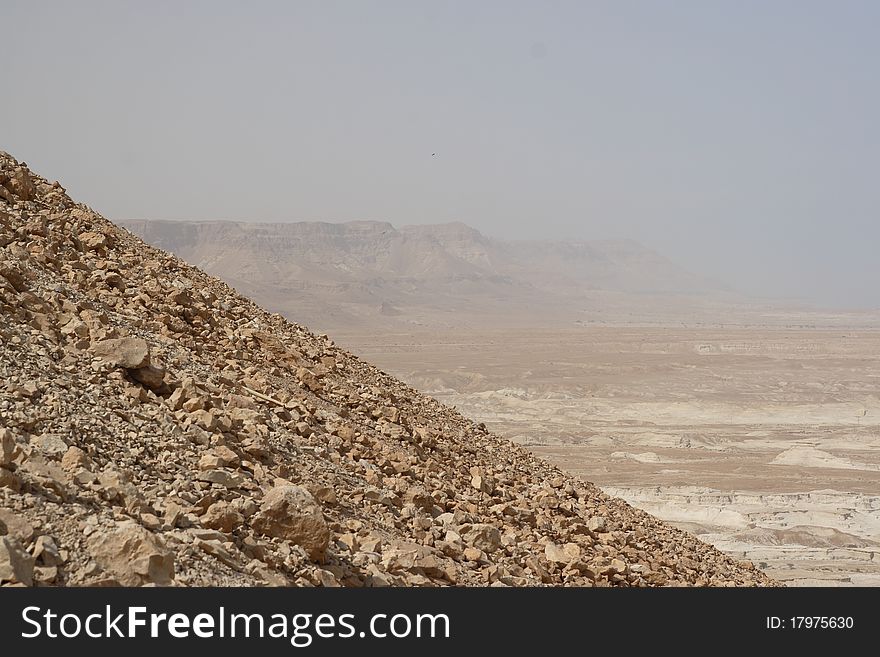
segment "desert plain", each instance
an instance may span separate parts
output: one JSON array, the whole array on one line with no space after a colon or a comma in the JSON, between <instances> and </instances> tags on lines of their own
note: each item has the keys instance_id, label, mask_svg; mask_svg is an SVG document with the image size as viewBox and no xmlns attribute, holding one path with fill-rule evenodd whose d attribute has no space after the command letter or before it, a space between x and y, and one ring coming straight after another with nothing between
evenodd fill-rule
<instances>
[{"instance_id":1,"label":"desert plain","mask_svg":"<svg viewBox=\"0 0 880 657\"><path fill-rule=\"evenodd\" d=\"M220 277L274 311L330 335L353 352L569 471L642 509L687 530L737 558L745 557L788 585L880 585L880 312L817 309L790 301L751 299L688 272L637 242L519 242L491 238L464 224L399 227L380 222L266 224L124 221L137 234Z\"/></svg>"},{"instance_id":2,"label":"desert plain","mask_svg":"<svg viewBox=\"0 0 880 657\"><path fill-rule=\"evenodd\" d=\"M554 463L636 506L691 532L729 554L748 559L787 585L880 585L880 331L832 328L587 325L568 329L423 330L336 334L340 341L374 363Z\"/></svg>"}]
</instances>

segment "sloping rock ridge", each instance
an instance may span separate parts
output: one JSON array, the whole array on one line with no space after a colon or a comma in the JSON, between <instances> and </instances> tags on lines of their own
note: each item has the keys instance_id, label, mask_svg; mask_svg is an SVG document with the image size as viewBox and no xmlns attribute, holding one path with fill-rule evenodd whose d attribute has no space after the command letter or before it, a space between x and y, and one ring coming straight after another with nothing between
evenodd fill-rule
<instances>
[{"instance_id":1,"label":"sloping rock ridge","mask_svg":"<svg viewBox=\"0 0 880 657\"><path fill-rule=\"evenodd\" d=\"M59 183L50 183L0 152L0 585L275 585L324 586L449 585L518 586L775 585L759 571L562 472L339 348L331 339L266 312L228 286L120 229L87 207L73 202Z\"/></svg>"}]
</instances>

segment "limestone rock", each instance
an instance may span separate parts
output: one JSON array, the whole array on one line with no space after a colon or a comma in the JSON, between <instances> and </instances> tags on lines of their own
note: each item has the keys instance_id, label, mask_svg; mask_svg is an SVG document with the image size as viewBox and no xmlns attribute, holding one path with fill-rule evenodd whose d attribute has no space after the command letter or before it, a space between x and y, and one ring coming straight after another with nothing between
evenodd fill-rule
<instances>
[{"instance_id":1,"label":"limestone rock","mask_svg":"<svg viewBox=\"0 0 880 657\"><path fill-rule=\"evenodd\" d=\"M252 522L254 529L264 535L284 539L304 548L312 560L321 560L330 542L330 532L319 504L308 491L298 486L285 485L272 488L264 498L259 512Z\"/></svg>"},{"instance_id":2,"label":"limestone rock","mask_svg":"<svg viewBox=\"0 0 880 657\"><path fill-rule=\"evenodd\" d=\"M87 542L89 552L104 572L118 580L120 584L127 586L137 586L148 584L166 585L171 583L175 573L174 558L161 539L142 527L134 523L124 523L109 531L99 531L91 535Z\"/></svg>"},{"instance_id":3,"label":"limestone rock","mask_svg":"<svg viewBox=\"0 0 880 657\"><path fill-rule=\"evenodd\" d=\"M116 366L128 369L135 369L147 366L150 362L150 351L148 343L141 338L128 337L103 340L92 345L92 350L95 355Z\"/></svg>"},{"instance_id":4,"label":"limestone rock","mask_svg":"<svg viewBox=\"0 0 880 657\"><path fill-rule=\"evenodd\" d=\"M82 244L89 250L97 250L107 246L107 240L105 235L101 233L90 231L79 234L81 235L78 236Z\"/></svg>"},{"instance_id":5,"label":"limestone rock","mask_svg":"<svg viewBox=\"0 0 880 657\"><path fill-rule=\"evenodd\" d=\"M91 465L91 461L83 450L76 446L69 446L61 460L61 464L62 468L68 471L75 471L81 468L87 468Z\"/></svg>"},{"instance_id":6,"label":"limestone rock","mask_svg":"<svg viewBox=\"0 0 880 657\"><path fill-rule=\"evenodd\" d=\"M221 469L210 469L197 473L196 478L197 480L222 486L229 489L235 489L240 487L244 482L244 477L238 473Z\"/></svg>"},{"instance_id":7,"label":"limestone rock","mask_svg":"<svg viewBox=\"0 0 880 657\"><path fill-rule=\"evenodd\" d=\"M7 466L12 463L16 446L16 442L12 431L6 428L0 428L0 466Z\"/></svg>"},{"instance_id":8,"label":"limestone rock","mask_svg":"<svg viewBox=\"0 0 880 657\"><path fill-rule=\"evenodd\" d=\"M244 517L226 502L217 502L210 506L201 518L201 523L204 527L218 530L225 533L231 532L244 523Z\"/></svg>"},{"instance_id":9,"label":"limestone rock","mask_svg":"<svg viewBox=\"0 0 880 657\"><path fill-rule=\"evenodd\" d=\"M448 567L446 560L436 554L434 550L426 546L404 541L396 541L383 554L383 566L392 572L406 571L416 574L422 574L428 577L445 578L449 576L447 571Z\"/></svg>"},{"instance_id":10,"label":"limestone rock","mask_svg":"<svg viewBox=\"0 0 880 657\"><path fill-rule=\"evenodd\" d=\"M4 533L18 540L22 545L26 545L30 542L34 535L34 527L32 523L21 514L14 511L12 509L0 508L0 523L7 528Z\"/></svg>"},{"instance_id":11,"label":"limestone rock","mask_svg":"<svg viewBox=\"0 0 880 657\"><path fill-rule=\"evenodd\" d=\"M501 545L501 535L498 528L490 524L481 523L468 526L467 529L462 529L461 534L462 538L471 546L487 553L491 553L498 549Z\"/></svg>"},{"instance_id":12,"label":"limestone rock","mask_svg":"<svg viewBox=\"0 0 880 657\"><path fill-rule=\"evenodd\" d=\"M8 190L14 197L18 197L21 201L32 201L35 197L36 191L35 186L28 170L23 167L18 167L6 175L0 174L0 184ZM12 200L12 197L8 197L7 200Z\"/></svg>"},{"instance_id":13,"label":"limestone rock","mask_svg":"<svg viewBox=\"0 0 880 657\"><path fill-rule=\"evenodd\" d=\"M37 538L34 544L32 554L36 563L42 566L57 566L63 563L64 559L61 554L55 541L51 536L44 535Z\"/></svg>"},{"instance_id":14,"label":"limestone rock","mask_svg":"<svg viewBox=\"0 0 880 657\"><path fill-rule=\"evenodd\" d=\"M33 582L34 559L24 549L16 538L9 536L0 536L0 584L7 583L16 583L31 586Z\"/></svg>"},{"instance_id":15,"label":"limestone rock","mask_svg":"<svg viewBox=\"0 0 880 657\"><path fill-rule=\"evenodd\" d=\"M606 521L604 517L597 516L593 516L589 518L587 525L588 529L592 532L601 533L606 531Z\"/></svg>"}]
</instances>

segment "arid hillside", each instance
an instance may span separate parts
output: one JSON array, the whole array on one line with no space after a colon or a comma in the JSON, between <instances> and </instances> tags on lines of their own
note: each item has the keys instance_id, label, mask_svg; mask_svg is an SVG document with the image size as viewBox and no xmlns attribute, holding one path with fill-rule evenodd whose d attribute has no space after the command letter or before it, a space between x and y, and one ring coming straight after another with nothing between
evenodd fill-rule
<instances>
[{"instance_id":1,"label":"arid hillside","mask_svg":"<svg viewBox=\"0 0 880 657\"><path fill-rule=\"evenodd\" d=\"M331 339L265 311L220 281L120 229L4 153L0 153L0 584L49 585L507 585L771 585L775 582L753 568L561 471L339 348Z\"/></svg>"}]
</instances>

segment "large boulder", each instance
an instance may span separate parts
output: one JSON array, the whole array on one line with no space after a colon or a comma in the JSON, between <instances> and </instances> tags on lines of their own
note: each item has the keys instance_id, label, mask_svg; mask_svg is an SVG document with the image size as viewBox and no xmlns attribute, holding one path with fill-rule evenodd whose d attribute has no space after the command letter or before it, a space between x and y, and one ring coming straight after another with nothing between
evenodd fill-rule
<instances>
[{"instance_id":1,"label":"large boulder","mask_svg":"<svg viewBox=\"0 0 880 657\"><path fill-rule=\"evenodd\" d=\"M92 345L91 349L95 355L112 364L127 369L136 369L148 366L150 362L149 344L144 339L133 337L123 337L125 338L106 339Z\"/></svg>"},{"instance_id":2,"label":"large boulder","mask_svg":"<svg viewBox=\"0 0 880 657\"><path fill-rule=\"evenodd\" d=\"M159 538L138 524L132 523L122 523L109 532L97 531L90 536L87 543L88 550L99 566L109 575L125 586L140 586L146 584L154 584L165 585L170 584L174 577L174 556Z\"/></svg>"},{"instance_id":3,"label":"large boulder","mask_svg":"<svg viewBox=\"0 0 880 657\"><path fill-rule=\"evenodd\" d=\"M304 548L312 560L322 560L330 540L330 531L323 514L321 506L306 489L293 485L283 485L272 488L265 496L259 512L252 521L253 528L261 534L289 541Z\"/></svg>"}]
</instances>

